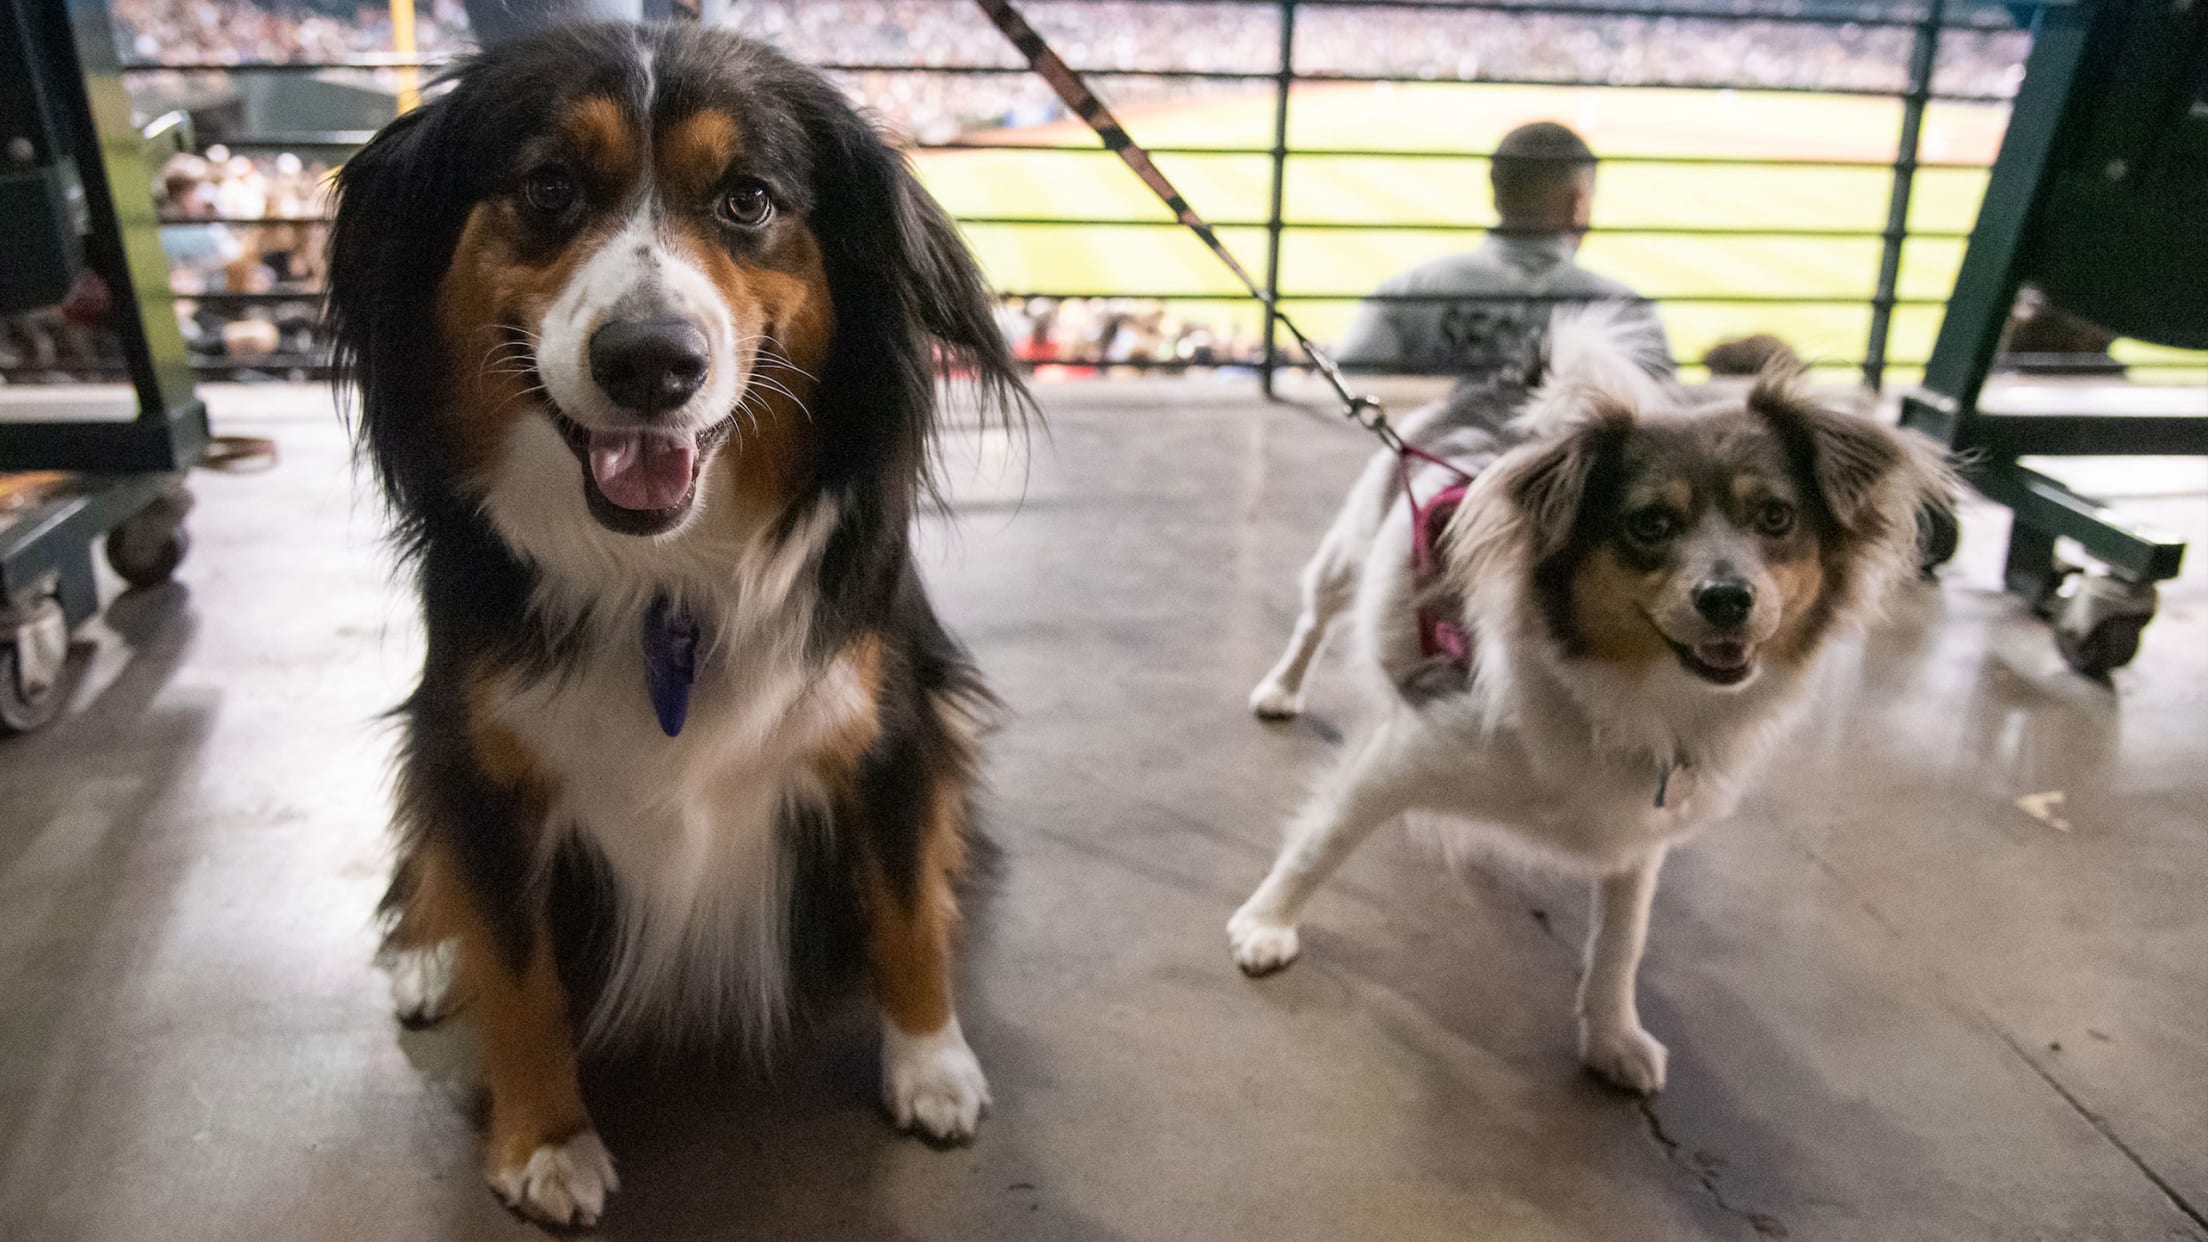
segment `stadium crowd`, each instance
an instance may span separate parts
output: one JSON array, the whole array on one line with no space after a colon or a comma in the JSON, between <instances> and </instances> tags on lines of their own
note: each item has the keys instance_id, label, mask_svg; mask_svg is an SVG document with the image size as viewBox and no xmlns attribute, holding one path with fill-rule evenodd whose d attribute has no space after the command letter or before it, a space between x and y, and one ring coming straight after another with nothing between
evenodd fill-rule
<instances>
[{"instance_id":1,"label":"stadium crowd","mask_svg":"<svg viewBox=\"0 0 2208 1242\"><path fill-rule=\"evenodd\" d=\"M1599 83L1613 85L1719 85L1823 90L1898 91L1904 88L1913 32L1902 26L1735 20L1681 16L1622 17L1439 7L1341 8L1314 6L1299 12L1295 53L1298 72L1316 76L1404 76L1424 79ZM964 0L765 0L736 4L735 23L814 63L994 67L1008 74L939 76L887 73L845 74L846 86L920 141L946 141L965 131L1042 123L1066 115L1043 82L1017 73L1023 63L1005 41ZM1114 105L1129 106L1251 86L1232 79L1110 77L1110 70L1164 70L1176 73L1269 74L1279 66L1278 10L1260 4L1046 2L1026 5L1022 12L1070 65L1100 72L1098 87ZM1941 93L1991 97L2013 95L2029 37L2023 30L1972 27L1944 33L1934 85Z\"/></svg>"},{"instance_id":2,"label":"stadium crowd","mask_svg":"<svg viewBox=\"0 0 2208 1242\"><path fill-rule=\"evenodd\" d=\"M1904 86L1912 31L1902 27L1662 16L1638 17L1417 6L1343 9L1314 6L1299 14L1295 60L1304 74L1645 85L1720 85L1837 90L1898 90ZM981 14L964 0L736 0L730 22L812 63L1005 70L1001 73L845 72L841 80L899 129L920 141L947 141L966 131L1039 123L1062 117L1062 107ZM1028 19L1072 65L1105 73L1099 84L1115 104L1132 105L1250 86L1232 79L1110 77L1110 71L1161 70L1184 74L1268 74L1278 66L1278 11L1266 5L1109 0L1040 0L1023 8ZM363 5L349 22L319 11L246 0L114 0L123 54L140 62L191 63L326 60L391 49L388 10ZM1935 86L1944 93L1996 97L2013 93L2028 36L2022 30L1973 26L1944 35ZM428 0L417 15L416 41L425 56L448 55L469 46L468 20L459 0Z\"/></svg>"},{"instance_id":3,"label":"stadium crowd","mask_svg":"<svg viewBox=\"0 0 2208 1242\"><path fill-rule=\"evenodd\" d=\"M1000 307L998 322L1016 357L1043 377L1086 377L1112 367L1154 369L1237 367L1255 365L1261 358L1262 344L1258 334L1237 321L1222 328L1205 319L1185 316L1167 304L1139 298L1007 298Z\"/></svg>"},{"instance_id":4,"label":"stadium crowd","mask_svg":"<svg viewBox=\"0 0 2208 1242\"><path fill-rule=\"evenodd\" d=\"M156 197L164 219L163 244L171 260L171 286L180 327L189 348L197 355L243 363L278 355L311 356L317 350L315 331L327 228L329 165L284 153L269 159L252 159L216 145L204 155L173 156L164 166ZM288 293L297 291L299 298L245 305L205 300L207 295Z\"/></svg>"},{"instance_id":5,"label":"stadium crowd","mask_svg":"<svg viewBox=\"0 0 2208 1242\"><path fill-rule=\"evenodd\" d=\"M251 0L110 0L119 55L138 63L211 64L339 60L363 54L391 52L392 38L388 6L362 5L343 16L297 5L256 3ZM428 0L418 5L415 32L417 48L426 55L453 54L471 45L466 17L458 0Z\"/></svg>"}]
</instances>

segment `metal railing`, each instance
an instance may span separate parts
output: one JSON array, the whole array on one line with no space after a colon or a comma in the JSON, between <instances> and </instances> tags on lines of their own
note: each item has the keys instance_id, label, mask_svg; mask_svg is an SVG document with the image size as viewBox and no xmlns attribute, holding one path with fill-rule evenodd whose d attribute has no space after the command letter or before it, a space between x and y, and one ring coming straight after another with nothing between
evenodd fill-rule
<instances>
[{"instance_id":1,"label":"metal railing","mask_svg":"<svg viewBox=\"0 0 2208 1242\"><path fill-rule=\"evenodd\" d=\"M1269 201L1264 217L1214 220L1219 229L1263 230L1265 281L1284 304L1374 300L1371 290L1283 290L1285 235L1317 231L1485 234L1490 226L1462 221L1357 221L1291 218L1284 211L1290 164L1300 159L1484 161L1489 152L1423 148L1296 146L1290 142L1291 102L1298 85L1341 82L1738 90L1891 98L1901 103L1901 126L1892 159L1764 158L1716 155L1605 155L1604 165L1886 170L1893 178L1884 228L1644 225L1594 229L1597 235L1879 242L1876 284L1867 297L1859 293L1755 295L1702 290L1650 291L1658 304L1868 306L1869 342L1859 365L1865 381L1877 387L1892 366L1921 366L1925 359L1888 357L1895 309L1944 305L1944 298L1906 296L1899 291L1903 251L1911 239L1959 241L1967 231L1909 227L1915 173L1930 169L1984 169L1984 161L1922 160L1918 146L1928 105L1936 101L2001 102L2006 96L1936 91L1933 83L1943 31L1988 29L1984 23L1954 16L1947 0L1930 0L1916 12L1866 6L1799 12L1744 6L1722 11L1694 5L1571 4L1566 0L1420 0L1198 0L1210 4L1270 7L1278 12L1278 64L1267 70L1138 69L1115 66L1075 66L1101 79L1189 79L1272 84L1272 141L1267 145L1161 145L1149 148L1157 155L1265 158L1270 164ZM1911 49L1905 81L1899 89L1665 81L1629 84L1576 80L1302 71L1297 65L1296 26L1299 11L1321 8L1414 9L1624 19L1678 18L1702 22L1751 22L1887 28L1910 31ZM436 60L412 55L363 55L341 61L141 64L124 73L312 73L332 70L435 68ZM1123 229L1178 229L1168 218L959 214L953 219L968 227ZM362 131L244 133L224 140L234 150L345 151L370 137ZM1166 302L1251 303L1246 293L1226 292L1037 289L1005 292L1005 297L1104 298ZM1025 72L1010 60L1001 64L933 65L860 62L823 62L816 67L839 73L1013 76ZM942 141L913 144L920 151L1103 153L1096 143ZM1285 356L1277 323L1266 309L1256 363L1268 392L1276 371L1304 364ZM195 295L209 306L294 303L319 296L313 289ZM288 354L281 360L200 358L205 370L279 369L310 357ZM309 225L328 223L320 216L261 220L164 217L164 224ZM1156 365L1135 359L1110 366Z\"/></svg>"}]
</instances>

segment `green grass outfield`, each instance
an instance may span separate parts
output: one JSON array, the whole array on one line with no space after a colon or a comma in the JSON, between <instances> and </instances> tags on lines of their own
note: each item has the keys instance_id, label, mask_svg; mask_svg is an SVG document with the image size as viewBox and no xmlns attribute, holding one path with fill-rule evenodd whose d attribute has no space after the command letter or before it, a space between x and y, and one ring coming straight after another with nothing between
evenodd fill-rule
<instances>
[{"instance_id":1,"label":"green grass outfield","mask_svg":"<svg viewBox=\"0 0 2208 1242\"><path fill-rule=\"evenodd\" d=\"M1735 167L1612 163L1603 168L1585 263L1648 294L1833 299L1776 305L1670 304L1662 310L1678 356L1691 360L1719 338L1771 330L1822 362L1858 364L1865 351L1881 247L1878 238L1753 238L1634 234L1634 227L1734 227L1881 230L1892 180L1885 168ZM1291 99L1291 147L1487 151L1506 130L1532 119L1560 119L1581 131L1600 154L1890 161L1900 132L1901 104L1891 99L1747 92L1429 84L1301 84ZM1342 296L1292 305L1301 326L1323 341L1341 332L1361 290L1423 260L1478 244L1478 235L1401 228L1402 223L1491 224L1483 159L1293 157L1285 186L1282 292ZM978 225L966 230L998 288L1013 291L1232 294L1234 281L1186 231L1171 228ZM969 151L921 153L921 176L955 215L1166 220L1165 210L1115 157L1101 150L1064 153ZM1151 145L1269 147L1274 97L1267 89L1126 110L1121 117L1138 141ZM1211 221L1262 221L1266 215L1271 167L1263 156L1160 156L1157 163ZM2005 107L1934 103L1926 117L1923 154L1929 160L1987 163L1998 147ZM1987 178L1982 170L1920 171L1910 211L1911 229L1968 232ZM1918 238L1905 245L1900 283L1902 297L1945 298L1964 252L1961 239ZM1910 380L1932 347L1941 308L1905 305L1895 312L1889 349L1894 380ZM2208 382L2208 357L2121 342L2118 356L2155 366L2138 377L2159 382ZM1093 143L1078 122L979 135L981 141ZM1257 312L1248 300L1180 304L1182 313L1255 327ZM1228 228L1222 236L1252 272L1263 273L1263 229ZM1365 233L1292 226L1299 222L1398 226Z\"/></svg>"}]
</instances>

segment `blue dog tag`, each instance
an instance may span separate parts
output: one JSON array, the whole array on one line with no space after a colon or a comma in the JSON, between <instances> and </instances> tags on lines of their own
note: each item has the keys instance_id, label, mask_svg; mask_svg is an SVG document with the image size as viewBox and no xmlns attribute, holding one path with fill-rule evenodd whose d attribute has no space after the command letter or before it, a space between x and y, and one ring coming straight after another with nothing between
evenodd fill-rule
<instances>
[{"instance_id":1,"label":"blue dog tag","mask_svg":"<svg viewBox=\"0 0 2208 1242\"><path fill-rule=\"evenodd\" d=\"M642 631L647 690L663 733L672 738L680 734L685 724L696 673L696 660L700 634L696 620L663 595L655 597L648 609Z\"/></svg>"}]
</instances>

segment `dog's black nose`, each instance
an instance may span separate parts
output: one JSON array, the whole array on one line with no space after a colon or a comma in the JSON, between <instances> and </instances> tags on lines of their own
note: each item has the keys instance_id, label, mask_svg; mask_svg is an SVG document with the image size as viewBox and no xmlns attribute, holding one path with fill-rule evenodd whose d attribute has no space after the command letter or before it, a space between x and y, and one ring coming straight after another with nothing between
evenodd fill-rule
<instances>
[{"instance_id":1,"label":"dog's black nose","mask_svg":"<svg viewBox=\"0 0 2208 1242\"><path fill-rule=\"evenodd\" d=\"M1696 611L1713 624L1725 628L1737 627L1747 620L1754 606L1754 591L1744 580L1728 579L1703 583L1695 589L1692 598Z\"/></svg>"},{"instance_id":2,"label":"dog's black nose","mask_svg":"<svg viewBox=\"0 0 2208 1242\"><path fill-rule=\"evenodd\" d=\"M709 369L708 342L699 330L683 320L616 321L602 326L590 337L589 360L592 378L611 400L623 408L649 413L678 407L701 387Z\"/></svg>"}]
</instances>

